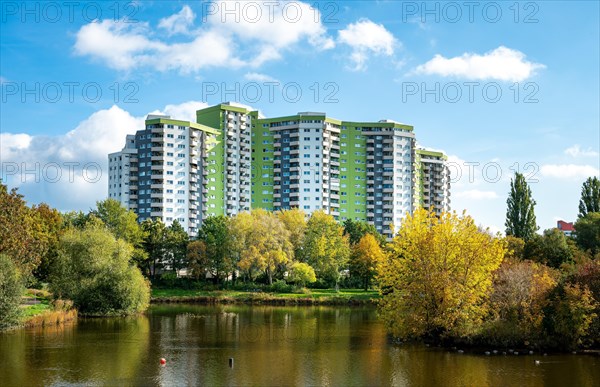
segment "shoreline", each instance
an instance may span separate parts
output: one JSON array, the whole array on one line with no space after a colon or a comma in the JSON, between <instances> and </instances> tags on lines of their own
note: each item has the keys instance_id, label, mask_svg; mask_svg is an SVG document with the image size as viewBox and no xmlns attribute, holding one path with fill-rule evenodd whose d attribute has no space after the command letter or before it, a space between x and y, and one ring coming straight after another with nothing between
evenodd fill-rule
<instances>
[{"instance_id":1,"label":"shoreline","mask_svg":"<svg viewBox=\"0 0 600 387\"><path fill-rule=\"evenodd\" d=\"M151 296L150 304L181 303L188 303L209 305L222 304L261 305L286 306L313 306L317 305L338 306L375 306L379 297L372 292L363 294L341 293L324 294L323 292L315 292L315 294L277 293L259 292L242 292L228 291L206 292L209 294L189 294L167 295L168 291L160 291Z\"/></svg>"}]
</instances>

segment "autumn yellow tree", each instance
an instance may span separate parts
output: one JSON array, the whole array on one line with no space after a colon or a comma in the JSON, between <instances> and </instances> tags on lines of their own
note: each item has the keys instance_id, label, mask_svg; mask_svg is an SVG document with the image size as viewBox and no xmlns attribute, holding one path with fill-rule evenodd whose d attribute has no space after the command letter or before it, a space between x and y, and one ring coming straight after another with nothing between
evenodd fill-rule
<instances>
[{"instance_id":1,"label":"autumn yellow tree","mask_svg":"<svg viewBox=\"0 0 600 387\"><path fill-rule=\"evenodd\" d=\"M301 259L300 255L302 250L301 248L303 244L307 225L306 219L306 215L301 209L293 208L288 210L284 210L276 212L276 216L283 224L290 234L290 243L292 244L294 252L294 257L297 261Z\"/></svg>"},{"instance_id":2,"label":"autumn yellow tree","mask_svg":"<svg viewBox=\"0 0 600 387\"><path fill-rule=\"evenodd\" d=\"M361 277L365 291L368 290L370 283L376 272L376 265L384 260L384 254L376 238L371 234L365 234L356 244L352 246L352 251L350 259L350 266L352 271L356 273Z\"/></svg>"},{"instance_id":3,"label":"autumn yellow tree","mask_svg":"<svg viewBox=\"0 0 600 387\"><path fill-rule=\"evenodd\" d=\"M434 339L446 336L465 336L473 333L487 312L486 299L492 285L492 273L500 266L506 250L504 241L478 229L471 217L454 213L446 213L438 216L423 209L419 209L404 219L398 233L390 245L391 253L378 267L377 274L382 296L380 307L381 316L393 335L403 338L429 337Z\"/></svg>"},{"instance_id":4,"label":"autumn yellow tree","mask_svg":"<svg viewBox=\"0 0 600 387\"><path fill-rule=\"evenodd\" d=\"M556 286L559 275L558 271L541 264L530 261L521 261L513 259L506 259L495 273L492 292L490 298L491 314L484 326L484 335L492 344L513 345L528 341L533 342L540 339L543 327L544 309L549 303L549 295Z\"/></svg>"},{"instance_id":5,"label":"autumn yellow tree","mask_svg":"<svg viewBox=\"0 0 600 387\"><path fill-rule=\"evenodd\" d=\"M272 213L258 208L250 213L242 213L233 218L230 224L230 230L232 237L234 249L239 256L238 267L253 281L260 272L265 272L270 284L272 284L274 274L278 266L287 263L291 258L294 251L290 242L290 234L281 221Z\"/></svg>"}]
</instances>

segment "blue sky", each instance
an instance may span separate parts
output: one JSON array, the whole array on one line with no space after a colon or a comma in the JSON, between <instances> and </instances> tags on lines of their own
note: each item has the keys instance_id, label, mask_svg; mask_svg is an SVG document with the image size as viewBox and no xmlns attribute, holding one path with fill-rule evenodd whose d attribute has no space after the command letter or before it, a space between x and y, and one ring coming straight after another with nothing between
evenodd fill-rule
<instances>
[{"instance_id":1,"label":"blue sky","mask_svg":"<svg viewBox=\"0 0 600 387\"><path fill-rule=\"evenodd\" d=\"M600 155L599 3L594 1L568 2L434 2L386 1L318 2L316 6L301 2L157 2L84 2L69 6L61 2L3 2L0 24L0 80L1 84L0 145L3 179L20 190L33 203L44 201L62 210L87 209L107 195L106 153L121 149L125 134L140 129L148 112L161 112L192 120L194 109L232 99L261 109L266 116L293 114L299 111L323 111L336 118L366 122L387 118L413 125L420 145L445 151L450 157L453 172L452 209L465 210L479 222L495 231L502 231L511 174L517 169L528 176L536 202L536 215L541 229L553 227L557 219L575 220L581 184L588 176L599 175Z\"/></svg>"}]
</instances>

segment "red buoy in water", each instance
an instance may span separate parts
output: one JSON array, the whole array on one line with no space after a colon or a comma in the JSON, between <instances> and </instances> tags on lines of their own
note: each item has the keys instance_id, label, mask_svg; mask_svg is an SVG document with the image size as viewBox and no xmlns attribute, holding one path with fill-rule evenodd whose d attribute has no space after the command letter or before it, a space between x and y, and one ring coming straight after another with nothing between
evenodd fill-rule
<instances>
[{"instance_id":1,"label":"red buoy in water","mask_svg":"<svg viewBox=\"0 0 600 387\"><path fill-rule=\"evenodd\" d=\"M160 364L163 365L167 364L166 363L166 359L165 358L161 358L160 360Z\"/></svg>"}]
</instances>

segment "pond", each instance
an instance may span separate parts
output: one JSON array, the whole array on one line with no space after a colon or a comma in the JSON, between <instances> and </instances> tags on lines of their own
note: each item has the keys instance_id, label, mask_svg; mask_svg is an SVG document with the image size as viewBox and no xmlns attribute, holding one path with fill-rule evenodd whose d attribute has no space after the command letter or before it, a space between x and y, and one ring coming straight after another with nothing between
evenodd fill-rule
<instances>
[{"instance_id":1,"label":"pond","mask_svg":"<svg viewBox=\"0 0 600 387\"><path fill-rule=\"evenodd\" d=\"M372 308L344 307L288 307L227 305L226 306L174 305L153 305L146 315L126 318L81 319L76 323L58 327L24 329L0 334L0 386L66 385L204 385L208 386L229 385L279 386L283 385L380 386L390 385L407 386L591 386L600 384L600 357L588 355L491 355L464 353L416 345L395 345L389 342L384 327L377 319L376 310ZM166 359L166 365L159 364L161 357Z\"/></svg>"}]
</instances>

